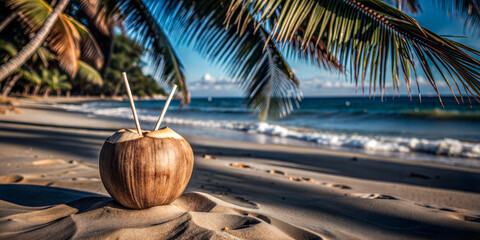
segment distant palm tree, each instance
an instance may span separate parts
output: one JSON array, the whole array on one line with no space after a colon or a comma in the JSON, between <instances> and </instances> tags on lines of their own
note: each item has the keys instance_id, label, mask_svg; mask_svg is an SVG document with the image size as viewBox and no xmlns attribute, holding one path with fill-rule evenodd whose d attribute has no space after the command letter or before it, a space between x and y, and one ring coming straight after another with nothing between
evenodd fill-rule
<instances>
[{"instance_id":1,"label":"distant palm tree","mask_svg":"<svg viewBox=\"0 0 480 240\"><path fill-rule=\"evenodd\" d=\"M47 46L51 51L57 55L57 59L60 67L73 78L76 74L78 67L78 62L81 57L90 64L97 68L101 67L103 60L103 55L93 36L90 33L88 29L76 20L64 13L62 13L53 25L46 39ZM6 3L14 12L18 12L19 16L18 20L24 22L26 32L33 33L42 27L48 17L53 10L44 0L7 0Z\"/></svg>"},{"instance_id":2,"label":"distant palm tree","mask_svg":"<svg viewBox=\"0 0 480 240\"><path fill-rule=\"evenodd\" d=\"M183 67L171 43L162 27L157 21L143 1L139 0L123 0L119 1L113 0L102 0L98 1L84 0L78 0L81 10L87 18L91 30L96 32L96 36L101 35L103 41L99 44L107 47L104 48L105 58L105 65L103 71L103 77L106 73L106 69L110 64L113 48L114 32L114 28L118 27L124 31L131 33L130 37L139 42L147 51L148 60L150 64L149 70L155 78L160 80L170 86L176 84L182 94L182 106L187 106L190 102L190 96L185 79Z\"/></svg>"},{"instance_id":3,"label":"distant palm tree","mask_svg":"<svg viewBox=\"0 0 480 240\"><path fill-rule=\"evenodd\" d=\"M36 91L37 93L42 83L42 81L34 69L37 68L48 68L49 62L52 61L58 61L57 56L49 51L45 47L40 47L35 53L29 61L23 64L13 72L9 81L7 82L2 90L2 96L7 97L19 79L24 78L29 82L38 86ZM77 74L79 78L100 86L103 84L103 80L97 71L93 67L82 61L78 60L77 62L78 66ZM7 60L16 56L18 52L13 43L0 39L0 51L6 53L3 62L7 61Z\"/></svg>"},{"instance_id":4,"label":"distant palm tree","mask_svg":"<svg viewBox=\"0 0 480 240\"><path fill-rule=\"evenodd\" d=\"M1 95L6 98L19 79L23 78L33 83L41 83L41 80L36 71L31 68L28 64L24 63L19 68L15 69L9 80L5 84L2 89ZM0 52L5 52L3 61L5 61L12 57L16 56L18 54L17 50L14 45L10 42L0 39ZM36 51L34 58L40 61L44 58L42 51Z\"/></svg>"},{"instance_id":5,"label":"distant palm tree","mask_svg":"<svg viewBox=\"0 0 480 240\"><path fill-rule=\"evenodd\" d=\"M52 12L48 16L45 20L41 27L36 33L35 37L25 46L22 49L17 55L6 63L0 66L0 81L1 81L11 74L19 67L29 59L35 52L44 42L59 17L65 8L69 0L59 0Z\"/></svg>"},{"instance_id":6,"label":"distant palm tree","mask_svg":"<svg viewBox=\"0 0 480 240\"><path fill-rule=\"evenodd\" d=\"M7 82L3 88L1 93L2 97L7 97L11 91L17 81L21 78L23 78L33 83L40 83L41 81L40 77L38 76L37 72L27 65L23 64L21 67L17 68L13 75L11 77L10 81Z\"/></svg>"},{"instance_id":7,"label":"distant palm tree","mask_svg":"<svg viewBox=\"0 0 480 240\"><path fill-rule=\"evenodd\" d=\"M56 91L58 96L62 95L61 94L61 90L70 89L71 89L71 84L67 81L68 77L64 74L60 74L58 70L56 69L51 70L43 69L42 72L42 79L45 83L46 84L44 93L44 97L48 97L48 94L49 96L51 90Z\"/></svg>"}]
</instances>

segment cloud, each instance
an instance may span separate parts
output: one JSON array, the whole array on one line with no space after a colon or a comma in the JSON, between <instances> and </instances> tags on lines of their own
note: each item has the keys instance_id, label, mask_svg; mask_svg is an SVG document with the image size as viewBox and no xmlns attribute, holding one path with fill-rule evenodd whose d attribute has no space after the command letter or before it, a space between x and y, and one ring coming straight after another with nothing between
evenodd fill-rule
<instances>
[{"instance_id":1,"label":"cloud","mask_svg":"<svg viewBox=\"0 0 480 240\"><path fill-rule=\"evenodd\" d=\"M301 80L301 88L305 96L368 96L370 89L370 83L369 78L365 79L365 87L363 90L361 80L358 84L357 90L355 86L355 82L348 80L348 75L345 79L342 75L325 73L317 77ZM435 93L429 81L425 77L420 75L417 79L422 93L428 94ZM441 78L436 78L436 84L442 94L450 94L450 91L445 81ZM394 94L393 87L393 83L391 77L387 75L385 94L390 95ZM404 95L408 94L404 79L400 77L399 82L400 94ZM411 91L413 95L418 94L416 83L415 78L411 79ZM375 91L378 95L382 92L377 83ZM373 87L372 89L372 95L373 93Z\"/></svg>"},{"instance_id":2,"label":"cloud","mask_svg":"<svg viewBox=\"0 0 480 240\"><path fill-rule=\"evenodd\" d=\"M355 83L350 82L345 80L345 78L336 76L331 76L325 75L327 76L321 76L309 79L301 80L300 83L301 88L305 96L328 96L351 95L355 95Z\"/></svg>"},{"instance_id":3,"label":"cloud","mask_svg":"<svg viewBox=\"0 0 480 240\"><path fill-rule=\"evenodd\" d=\"M368 79L365 80L365 88L363 89L360 81L357 88L355 82L348 80L343 75L333 74L323 74L313 78L300 80L300 85L303 92L304 96L369 96L369 91L370 83ZM217 77L207 73L196 81L191 82L188 86L191 92L193 97L242 97L242 91L234 79ZM422 94L428 94L435 93L427 79L419 75L418 80ZM443 94L451 94L446 84L442 79L438 79L437 84L439 91ZM387 77L385 95L393 95L393 84L391 78ZM401 78L399 83L400 85L400 94L406 95L407 91L404 80ZM411 91L413 95L418 95L415 79L411 79L412 87ZM382 93L377 84L376 95L380 95Z\"/></svg>"},{"instance_id":4,"label":"cloud","mask_svg":"<svg viewBox=\"0 0 480 240\"><path fill-rule=\"evenodd\" d=\"M412 87L416 88L416 81L418 81L418 83L421 88L425 88L429 89L432 87L429 81L423 76L418 76L417 79L413 78L410 79ZM435 81L436 84L438 88L442 90L441 88L448 88L448 86L444 79L440 77L437 77ZM399 82L401 83L400 86L405 85L404 82ZM453 82L453 80L450 81Z\"/></svg>"},{"instance_id":5,"label":"cloud","mask_svg":"<svg viewBox=\"0 0 480 240\"><path fill-rule=\"evenodd\" d=\"M240 96L241 92L240 89L233 79L227 78L214 78L211 74L207 73L198 80L193 82L188 86L191 91L193 96Z\"/></svg>"},{"instance_id":6,"label":"cloud","mask_svg":"<svg viewBox=\"0 0 480 240\"><path fill-rule=\"evenodd\" d=\"M317 78L312 78L314 79L305 80L301 81L301 86L304 87L314 88L318 89L323 88L354 88L355 84L350 82L346 82L346 81L340 79L336 80L328 80Z\"/></svg>"},{"instance_id":7,"label":"cloud","mask_svg":"<svg viewBox=\"0 0 480 240\"><path fill-rule=\"evenodd\" d=\"M213 77L208 73L206 74L202 77L200 81L206 82L207 83L211 83L215 82L215 78L214 80Z\"/></svg>"}]
</instances>

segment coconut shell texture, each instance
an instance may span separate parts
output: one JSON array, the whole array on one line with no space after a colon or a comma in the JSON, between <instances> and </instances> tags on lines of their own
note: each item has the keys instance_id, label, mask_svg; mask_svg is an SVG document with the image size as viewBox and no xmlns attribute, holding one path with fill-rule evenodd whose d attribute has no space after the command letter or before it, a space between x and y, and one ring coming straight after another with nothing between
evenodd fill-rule
<instances>
[{"instance_id":1,"label":"coconut shell texture","mask_svg":"<svg viewBox=\"0 0 480 240\"><path fill-rule=\"evenodd\" d=\"M194 159L193 152L188 142L178 134L166 126L160 130L144 133L143 136L130 130L121 130L116 133L106 140L101 150L99 160L99 168L102 181L106 189L115 200L126 207L136 209L143 209L155 206L169 204L178 198L182 193L186 187L192 174Z\"/></svg>"}]
</instances>

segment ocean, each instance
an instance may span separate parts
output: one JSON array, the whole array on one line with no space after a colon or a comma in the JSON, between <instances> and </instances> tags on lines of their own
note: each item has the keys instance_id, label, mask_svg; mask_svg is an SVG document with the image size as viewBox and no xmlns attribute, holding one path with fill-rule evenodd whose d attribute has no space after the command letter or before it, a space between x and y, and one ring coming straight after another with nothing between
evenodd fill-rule
<instances>
[{"instance_id":1,"label":"ocean","mask_svg":"<svg viewBox=\"0 0 480 240\"><path fill-rule=\"evenodd\" d=\"M189 133L200 135L254 142L294 145L358 152L376 155L401 157L408 160L442 162L447 164L480 167L480 104L472 100L472 107L468 102L458 105L453 97L443 97L444 109L441 105L437 97L423 97L421 104L418 98L411 99L404 97L373 99L366 97L306 97L300 104L300 109L295 110L292 114L282 119L270 119L266 122L259 122L257 116L247 110L241 98L192 98L190 106L179 109L179 101L173 100L164 120L164 124L189 128ZM128 101L99 101L74 104L59 104L58 106L70 111L86 112L92 115L125 118L133 118ZM135 102L140 119L145 122L156 122L165 102L161 100L146 100Z\"/></svg>"}]
</instances>

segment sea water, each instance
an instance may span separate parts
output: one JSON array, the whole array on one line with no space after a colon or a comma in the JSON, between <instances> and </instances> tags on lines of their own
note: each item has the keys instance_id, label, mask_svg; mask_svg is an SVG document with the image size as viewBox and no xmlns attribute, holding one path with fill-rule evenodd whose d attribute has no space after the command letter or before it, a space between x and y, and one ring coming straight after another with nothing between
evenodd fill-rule
<instances>
[{"instance_id":1,"label":"sea water","mask_svg":"<svg viewBox=\"0 0 480 240\"><path fill-rule=\"evenodd\" d=\"M191 104L187 107L179 108L180 101L173 100L164 122L165 124L189 127L196 130L192 132L202 135L210 135L214 132L213 137L262 142L298 145L304 143L308 146L364 152L369 154L398 156L408 159L442 162L449 164L480 167L480 104L472 100L471 105L466 98L464 104L458 104L453 97L442 97L444 108L436 97L426 97L420 102L418 98L411 99L404 97L397 98L371 99L364 97L350 97L310 98L306 97L300 104L300 108L283 119L270 119L265 122L260 122L257 117L248 110L241 98L192 98ZM58 106L68 110L85 112L98 116L105 116L125 118L131 118L131 111L128 101L99 101L74 104L62 104ZM161 100L136 101L136 107L142 121L156 122L165 102Z\"/></svg>"}]
</instances>

